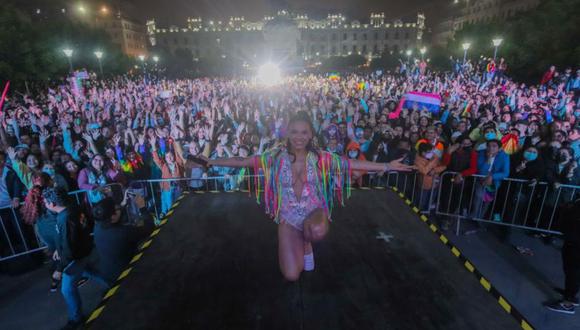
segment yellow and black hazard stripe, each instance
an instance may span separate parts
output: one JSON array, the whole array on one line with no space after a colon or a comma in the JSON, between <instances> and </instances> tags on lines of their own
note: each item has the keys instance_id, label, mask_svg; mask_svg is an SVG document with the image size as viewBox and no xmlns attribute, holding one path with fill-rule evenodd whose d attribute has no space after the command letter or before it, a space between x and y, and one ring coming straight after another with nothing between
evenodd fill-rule
<instances>
[{"instance_id":1,"label":"yellow and black hazard stripe","mask_svg":"<svg viewBox=\"0 0 580 330\"><path fill-rule=\"evenodd\" d=\"M527 330L533 330L534 328L526 318L491 284L466 256L462 254L460 250L455 246L449 240L428 217L420 212L419 208L412 204L412 201L406 197L403 193L398 191L397 187L393 187L392 189L400 197L404 200L405 204L409 205L414 213L418 215L422 222L424 222L434 234L436 234L441 242L450 249L450 251L467 270L475 276L483 288L493 296L497 301L499 305L519 323L522 329Z\"/></svg>"},{"instance_id":2,"label":"yellow and black hazard stripe","mask_svg":"<svg viewBox=\"0 0 580 330\"><path fill-rule=\"evenodd\" d=\"M180 195L173 204L171 208L160 222L158 226L154 229L144 242L140 245L137 252L130 261L125 270L120 274L111 287L104 295L101 301L98 305L92 312L85 322L85 328L89 328L92 323L101 315L107 304L110 300L118 291L122 283L129 275L137 263L142 257L144 253L151 245L154 239L160 232L167 223L169 218L173 215L175 208L179 205L181 201L190 192L186 191Z\"/></svg>"}]
</instances>

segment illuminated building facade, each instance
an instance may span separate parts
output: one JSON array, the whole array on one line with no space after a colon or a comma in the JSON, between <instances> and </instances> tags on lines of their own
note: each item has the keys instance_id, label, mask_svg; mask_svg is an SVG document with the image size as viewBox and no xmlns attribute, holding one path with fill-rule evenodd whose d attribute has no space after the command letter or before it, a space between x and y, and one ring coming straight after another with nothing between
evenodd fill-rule
<instances>
[{"instance_id":1,"label":"illuminated building facade","mask_svg":"<svg viewBox=\"0 0 580 330\"><path fill-rule=\"evenodd\" d=\"M178 49L186 49L190 51L194 59L219 56L226 58L231 56L249 61L267 59L279 59L283 61L312 60L334 56L345 56L356 54L372 57L380 56L384 52L401 52L406 49L418 47L422 45L425 18L423 14L419 14L414 22L404 22L398 19L387 23L384 13L371 13L369 23L362 23L356 20L348 22L342 14L328 15L326 19L314 20L305 15L294 15L281 10L275 16L266 16L263 20L255 22L246 21L244 17L230 17L228 21L210 20L205 21L201 18L189 18L185 27L171 26L167 28L157 26L154 20L147 22L147 30L151 44L173 52Z\"/></svg>"}]
</instances>

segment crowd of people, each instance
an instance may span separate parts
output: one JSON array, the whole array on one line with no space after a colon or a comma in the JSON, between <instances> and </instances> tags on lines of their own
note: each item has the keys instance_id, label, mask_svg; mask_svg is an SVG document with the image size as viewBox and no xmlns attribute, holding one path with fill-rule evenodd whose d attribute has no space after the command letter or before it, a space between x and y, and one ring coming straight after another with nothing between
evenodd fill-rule
<instances>
[{"instance_id":1,"label":"crowd of people","mask_svg":"<svg viewBox=\"0 0 580 330\"><path fill-rule=\"evenodd\" d=\"M54 196L54 190L70 192L86 191L81 197L94 207L86 216L95 220L95 241L99 245L97 231L106 232L120 220L110 220L120 215L107 212L122 202L112 202L106 187L117 185L132 192L143 190L145 179L191 178L187 181L164 181L159 184L161 215L167 212L182 189L206 189L206 177L219 176L215 184L226 190L240 188L242 176L252 170L221 167L205 168L197 159L202 156L212 159L235 156L248 157L284 143L286 124L291 115L300 110L309 112L316 131L315 143L322 149L350 158L384 162L400 159L417 168L419 191L432 192L439 186L461 185L468 176L481 175L473 181L475 200L488 204L501 193L502 179L513 178L534 182L546 181L555 192L561 185L580 185L580 70L574 72L569 68L560 73L552 66L537 84L527 85L513 81L506 76L507 65L503 59L497 64L492 60L462 66L457 60L450 72L433 72L418 63L414 69L408 63L393 72L353 73L340 76L300 75L286 78L282 85L265 87L248 80L211 78L182 80L120 77L106 80L90 79L57 85L33 95L11 95L0 114L0 211L3 220L14 208L26 226L32 227L51 252L60 250L57 216L45 204L44 195ZM442 103L435 110L424 108L418 103L411 106L401 106L399 101L408 91L438 95ZM53 286L58 286L59 273L67 266L57 262ZM432 198L420 198L419 205L428 212ZM138 205L133 212L142 215L148 212L146 202ZM467 211L478 217L482 208L470 206ZM444 172L453 172L451 180L439 180ZM156 220L142 219L141 224Z\"/></svg>"}]
</instances>

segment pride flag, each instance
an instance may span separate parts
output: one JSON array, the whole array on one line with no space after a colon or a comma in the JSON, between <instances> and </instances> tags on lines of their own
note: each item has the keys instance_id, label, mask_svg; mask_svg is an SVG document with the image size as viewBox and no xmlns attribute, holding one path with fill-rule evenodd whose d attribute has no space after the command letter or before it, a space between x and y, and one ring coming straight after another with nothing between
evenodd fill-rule
<instances>
[{"instance_id":1,"label":"pride flag","mask_svg":"<svg viewBox=\"0 0 580 330\"><path fill-rule=\"evenodd\" d=\"M439 112L440 108L441 101L441 97L437 94L426 93L416 92L410 92L404 95L405 101L403 105L404 108L412 109L416 108L420 111L426 109L435 114Z\"/></svg>"},{"instance_id":2,"label":"pride flag","mask_svg":"<svg viewBox=\"0 0 580 330\"><path fill-rule=\"evenodd\" d=\"M472 108L472 104L468 102L467 101L463 111L461 115L463 117L468 117L470 115Z\"/></svg>"},{"instance_id":3,"label":"pride flag","mask_svg":"<svg viewBox=\"0 0 580 330\"><path fill-rule=\"evenodd\" d=\"M440 95L436 94L429 93L415 92L409 92L404 95L401 99L394 113L389 114L389 119L395 119L399 117L400 113L403 108L410 109L416 109L420 111L425 109L432 113L437 114L440 109L441 99Z\"/></svg>"}]
</instances>

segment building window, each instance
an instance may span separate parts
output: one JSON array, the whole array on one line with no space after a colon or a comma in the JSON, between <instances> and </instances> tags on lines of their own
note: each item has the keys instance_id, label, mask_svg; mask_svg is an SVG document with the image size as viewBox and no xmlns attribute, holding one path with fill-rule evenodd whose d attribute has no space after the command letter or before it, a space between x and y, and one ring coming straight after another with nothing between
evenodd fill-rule
<instances>
[{"instance_id":1,"label":"building window","mask_svg":"<svg viewBox=\"0 0 580 330\"><path fill-rule=\"evenodd\" d=\"M353 40L357 40L357 33L353 33Z\"/></svg>"},{"instance_id":2,"label":"building window","mask_svg":"<svg viewBox=\"0 0 580 330\"><path fill-rule=\"evenodd\" d=\"M332 40L335 41L337 40L337 37L336 33L333 33L332 36Z\"/></svg>"},{"instance_id":3,"label":"building window","mask_svg":"<svg viewBox=\"0 0 580 330\"><path fill-rule=\"evenodd\" d=\"M345 45L343 45L342 49L342 53L345 54L347 53L347 46Z\"/></svg>"},{"instance_id":4,"label":"building window","mask_svg":"<svg viewBox=\"0 0 580 330\"><path fill-rule=\"evenodd\" d=\"M389 38L389 32L385 32L385 40L388 40Z\"/></svg>"},{"instance_id":5,"label":"building window","mask_svg":"<svg viewBox=\"0 0 580 330\"><path fill-rule=\"evenodd\" d=\"M315 46L313 45L311 45L310 50L310 54L313 55L315 54Z\"/></svg>"},{"instance_id":6,"label":"building window","mask_svg":"<svg viewBox=\"0 0 580 330\"><path fill-rule=\"evenodd\" d=\"M352 47L352 52L355 53L357 52L357 47L358 46L354 45Z\"/></svg>"},{"instance_id":7,"label":"building window","mask_svg":"<svg viewBox=\"0 0 580 330\"><path fill-rule=\"evenodd\" d=\"M344 33L343 36L343 40L347 40L347 33Z\"/></svg>"},{"instance_id":8,"label":"building window","mask_svg":"<svg viewBox=\"0 0 580 330\"><path fill-rule=\"evenodd\" d=\"M376 44L374 44L373 48L373 52L374 54L378 54L378 45Z\"/></svg>"},{"instance_id":9,"label":"building window","mask_svg":"<svg viewBox=\"0 0 580 330\"><path fill-rule=\"evenodd\" d=\"M332 55L336 55L336 50L337 52L336 46L333 45L332 48Z\"/></svg>"},{"instance_id":10,"label":"building window","mask_svg":"<svg viewBox=\"0 0 580 330\"><path fill-rule=\"evenodd\" d=\"M187 38L183 38L184 45L188 45L188 39Z\"/></svg>"},{"instance_id":11,"label":"building window","mask_svg":"<svg viewBox=\"0 0 580 330\"><path fill-rule=\"evenodd\" d=\"M363 35L363 40L367 40L367 35L365 32Z\"/></svg>"},{"instance_id":12,"label":"building window","mask_svg":"<svg viewBox=\"0 0 580 330\"><path fill-rule=\"evenodd\" d=\"M399 32L398 31L396 32L395 33L394 39L397 40L399 39Z\"/></svg>"},{"instance_id":13,"label":"building window","mask_svg":"<svg viewBox=\"0 0 580 330\"><path fill-rule=\"evenodd\" d=\"M409 39L410 36L408 31L407 33L406 31L405 35L405 39Z\"/></svg>"},{"instance_id":14,"label":"building window","mask_svg":"<svg viewBox=\"0 0 580 330\"><path fill-rule=\"evenodd\" d=\"M374 32L374 40L378 40L378 32Z\"/></svg>"},{"instance_id":15,"label":"building window","mask_svg":"<svg viewBox=\"0 0 580 330\"><path fill-rule=\"evenodd\" d=\"M174 38L174 44L177 45L178 45L178 39L176 38Z\"/></svg>"},{"instance_id":16,"label":"building window","mask_svg":"<svg viewBox=\"0 0 580 330\"><path fill-rule=\"evenodd\" d=\"M362 48L363 55L364 54L366 54L367 50L367 45L363 45Z\"/></svg>"}]
</instances>

